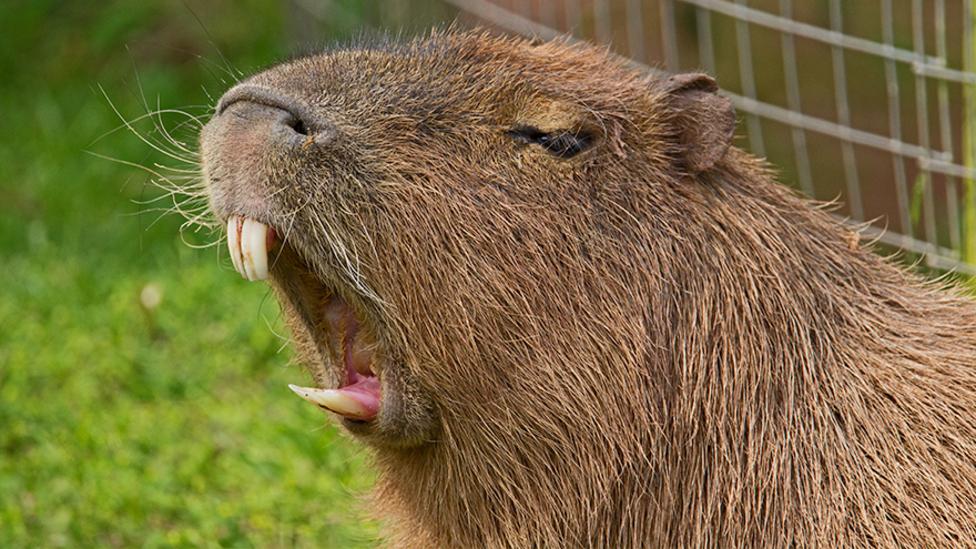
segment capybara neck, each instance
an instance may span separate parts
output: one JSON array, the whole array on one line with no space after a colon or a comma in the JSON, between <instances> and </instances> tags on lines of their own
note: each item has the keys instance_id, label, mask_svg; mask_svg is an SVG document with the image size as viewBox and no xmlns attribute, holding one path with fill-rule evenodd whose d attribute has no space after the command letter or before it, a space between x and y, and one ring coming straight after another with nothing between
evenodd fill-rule
<instances>
[{"instance_id":1,"label":"capybara neck","mask_svg":"<svg viewBox=\"0 0 976 549\"><path fill-rule=\"evenodd\" d=\"M963 546L976 543L976 306L941 282L927 282L856 244L858 240L824 211L774 183L760 162L734 149L720 169L689 184L679 222L663 222L641 189L612 197L634 205L624 226L615 223L605 242L593 241L593 257L559 291L579 292L587 307L559 314L566 324L521 328L525 341L514 341L490 360L520 355L533 373L508 378L509 387L495 398L454 401L443 441L422 451L378 455L384 473L376 501L398 519L402 541L520 547L606 547ZM549 351L551 347L573 349L571 363ZM666 248L654 254L640 254L644 248Z\"/></svg>"}]
</instances>

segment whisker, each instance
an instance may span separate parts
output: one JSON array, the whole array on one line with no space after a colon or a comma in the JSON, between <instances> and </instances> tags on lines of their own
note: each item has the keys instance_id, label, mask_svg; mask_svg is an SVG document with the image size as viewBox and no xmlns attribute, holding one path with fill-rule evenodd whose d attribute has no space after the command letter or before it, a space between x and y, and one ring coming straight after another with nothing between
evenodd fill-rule
<instances>
[{"instance_id":1,"label":"whisker","mask_svg":"<svg viewBox=\"0 0 976 549\"><path fill-rule=\"evenodd\" d=\"M243 73L235 68L233 66L217 45L208 29L200 18L188 3L184 0L183 3L187 10L189 11L206 35L210 44L217 52L225 66L224 70L234 81L235 83L238 82Z\"/></svg>"},{"instance_id":2,"label":"whisker","mask_svg":"<svg viewBox=\"0 0 976 549\"><path fill-rule=\"evenodd\" d=\"M129 123L108 96L103 87L99 83L98 88L106 100L113 111L119 118L127 129L141 141L162 154L185 164L195 165L195 161L191 158L185 158L164 148L147 138Z\"/></svg>"},{"instance_id":3,"label":"whisker","mask_svg":"<svg viewBox=\"0 0 976 549\"><path fill-rule=\"evenodd\" d=\"M166 127L162 120L162 115L160 114L160 100L157 95L157 114L154 123L160 131L163 136L174 146L181 151L190 155L195 159L198 153L187 148L185 144L180 142L174 138Z\"/></svg>"},{"instance_id":4,"label":"whisker","mask_svg":"<svg viewBox=\"0 0 976 549\"><path fill-rule=\"evenodd\" d=\"M130 125L160 114L170 114L181 115L188 119L180 124L186 124L192 121L197 123L201 129L204 124L200 119L204 115L195 116L180 109L163 109L155 111L151 111L127 121ZM88 147L93 146L107 137L121 130L126 129L126 123L124 122L100 135L89 143Z\"/></svg>"}]
</instances>

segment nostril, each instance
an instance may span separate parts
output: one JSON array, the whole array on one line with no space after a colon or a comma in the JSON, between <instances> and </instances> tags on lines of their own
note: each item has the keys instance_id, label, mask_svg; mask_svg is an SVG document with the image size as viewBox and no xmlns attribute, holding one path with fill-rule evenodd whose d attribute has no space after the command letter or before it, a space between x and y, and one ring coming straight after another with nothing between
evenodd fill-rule
<instances>
[{"instance_id":1,"label":"nostril","mask_svg":"<svg viewBox=\"0 0 976 549\"><path fill-rule=\"evenodd\" d=\"M331 121L319 115L306 104L299 100L266 88L249 84L241 84L232 89L222 97L216 110L216 115L221 115L234 104L243 103L249 105L237 108L236 115L245 115L256 121L261 117L273 124L272 133L286 144L307 146L312 143L323 145L337 137L337 129Z\"/></svg>"},{"instance_id":2,"label":"nostril","mask_svg":"<svg viewBox=\"0 0 976 549\"><path fill-rule=\"evenodd\" d=\"M301 135L308 135L309 133L308 129L305 124L302 120L296 117L291 117L287 124L290 127L297 133Z\"/></svg>"}]
</instances>

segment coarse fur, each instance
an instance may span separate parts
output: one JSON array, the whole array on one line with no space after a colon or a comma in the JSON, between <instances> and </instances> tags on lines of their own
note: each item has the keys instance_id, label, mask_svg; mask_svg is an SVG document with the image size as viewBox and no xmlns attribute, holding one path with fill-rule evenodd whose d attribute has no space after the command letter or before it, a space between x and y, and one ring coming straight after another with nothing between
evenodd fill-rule
<instances>
[{"instance_id":1,"label":"coarse fur","mask_svg":"<svg viewBox=\"0 0 976 549\"><path fill-rule=\"evenodd\" d=\"M727 144L731 111L701 74L669 79L638 74L601 49L558 41L545 43L451 30L403 44L361 45L290 61L247 80L303 104L320 126L300 149L266 141L263 106L229 107L203 131L203 157L212 208L220 218L238 213L273 224L287 243L271 274L300 352L318 384L335 386L335 369L318 345L321 298L337 292L359 311L385 362L382 413L374 425L343 423L373 448L380 475L374 498L392 545L408 547L976 547L976 305L958 289L926 280L851 242L851 233L818 207L778 184L764 163ZM594 146L569 159L512 138L510 129L521 125L595 135Z\"/></svg>"}]
</instances>

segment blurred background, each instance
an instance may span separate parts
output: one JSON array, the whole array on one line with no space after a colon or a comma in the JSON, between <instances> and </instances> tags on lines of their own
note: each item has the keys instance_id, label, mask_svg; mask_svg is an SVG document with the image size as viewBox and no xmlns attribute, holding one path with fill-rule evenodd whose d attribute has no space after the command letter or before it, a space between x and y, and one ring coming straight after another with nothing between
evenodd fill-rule
<instances>
[{"instance_id":1,"label":"blurred background","mask_svg":"<svg viewBox=\"0 0 976 549\"><path fill-rule=\"evenodd\" d=\"M178 546L279 547L369 547L377 542L378 526L365 519L359 495L372 483L364 452L285 387L308 379L291 361L274 301L263 285L245 283L234 273L222 247L208 246L220 236L190 225L173 208L194 211L171 191L195 180L195 134L217 98L240 76L347 38L388 32L412 36L435 24L490 25L507 32L547 37L562 33L608 45L646 70L706 70L714 74L740 110L739 145L771 159L787 184L821 200L839 200L835 215L848 222L869 221L864 233L930 275L950 270L961 278L976 273L976 197L973 193L976 108L972 0L797 0L436 0L359 2L351 0L116 0L85 2L7 0L0 4L0 335L0 547Z\"/></svg>"}]
</instances>

